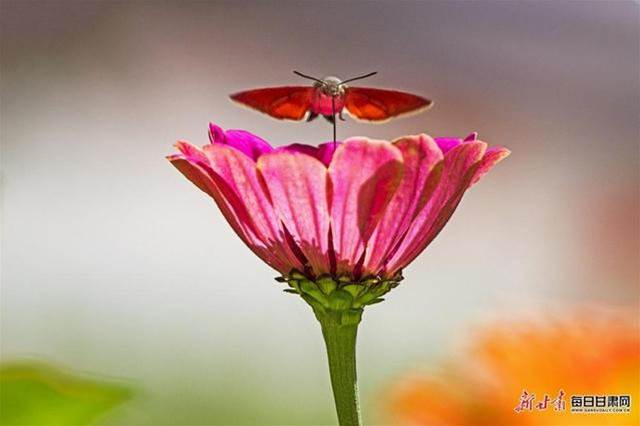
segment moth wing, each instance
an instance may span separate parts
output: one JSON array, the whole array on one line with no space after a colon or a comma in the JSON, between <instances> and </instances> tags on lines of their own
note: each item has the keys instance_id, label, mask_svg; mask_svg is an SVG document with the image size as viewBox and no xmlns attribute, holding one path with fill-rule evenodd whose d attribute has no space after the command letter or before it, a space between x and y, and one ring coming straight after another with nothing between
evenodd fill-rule
<instances>
[{"instance_id":1,"label":"moth wing","mask_svg":"<svg viewBox=\"0 0 640 426\"><path fill-rule=\"evenodd\" d=\"M345 106L348 112L353 116L358 119L370 121L384 121L400 115L427 109L434 103L431 100L415 95L409 93L391 90L357 87L348 87L345 99Z\"/></svg>"},{"instance_id":2,"label":"moth wing","mask_svg":"<svg viewBox=\"0 0 640 426\"><path fill-rule=\"evenodd\" d=\"M231 95L231 99L239 103L267 114L277 119L302 120L306 114L311 104L311 97L313 89L311 87L297 86L288 86L284 87L279 87L258 89L239 92Z\"/></svg>"}]
</instances>

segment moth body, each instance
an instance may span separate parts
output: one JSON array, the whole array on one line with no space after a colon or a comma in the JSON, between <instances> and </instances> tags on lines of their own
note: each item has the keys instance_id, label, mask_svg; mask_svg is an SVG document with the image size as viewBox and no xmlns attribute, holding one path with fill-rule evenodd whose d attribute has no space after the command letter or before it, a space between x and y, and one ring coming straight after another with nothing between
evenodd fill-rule
<instances>
[{"instance_id":1,"label":"moth body","mask_svg":"<svg viewBox=\"0 0 640 426\"><path fill-rule=\"evenodd\" d=\"M311 114L307 121L309 121L319 115L323 115L327 120L332 121L335 114L340 116L345 106L345 96L348 89L346 85L342 84L339 78L330 76L323 79L322 82L315 82L313 86L313 91L309 108Z\"/></svg>"}]
</instances>

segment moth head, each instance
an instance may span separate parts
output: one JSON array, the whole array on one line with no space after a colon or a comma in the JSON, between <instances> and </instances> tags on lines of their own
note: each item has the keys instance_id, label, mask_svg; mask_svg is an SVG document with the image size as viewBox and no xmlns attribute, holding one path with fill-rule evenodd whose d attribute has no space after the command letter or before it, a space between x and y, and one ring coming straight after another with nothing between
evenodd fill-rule
<instances>
[{"instance_id":1,"label":"moth head","mask_svg":"<svg viewBox=\"0 0 640 426\"><path fill-rule=\"evenodd\" d=\"M337 96L343 96L347 87L346 83L366 78L377 74L377 72L373 72L344 80L340 80L339 78L331 76L325 78L321 80L317 78L304 74L298 71L294 71L295 74L301 77L315 81L314 82L314 88L318 89L328 96L336 97Z\"/></svg>"},{"instance_id":2,"label":"moth head","mask_svg":"<svg viewBox=\"0 0 640 426\"><path fill-rule=\"evenodd\" d=\"M328 96L332 96L336 97L344 95L346 87L339 78L331 76L325 78L320 82L313 83L315 88L322 90L321 91Z\"/></svg>"}]
</instances>

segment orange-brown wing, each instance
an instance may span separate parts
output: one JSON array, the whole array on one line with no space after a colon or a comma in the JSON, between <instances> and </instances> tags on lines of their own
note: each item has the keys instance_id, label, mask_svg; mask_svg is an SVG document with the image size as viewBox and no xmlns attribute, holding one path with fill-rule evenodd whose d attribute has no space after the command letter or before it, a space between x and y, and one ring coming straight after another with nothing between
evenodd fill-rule
<instances>
[{"instance_id":1,"label":"orange-brown wing","mask_svg":"<svg viewBox=\"0 0 640 426\"><path fill-rule=\"evenodd\" d=\"M345 106L349 113L356 118L369 121L383 121L404 114L426 109L432 105L432 101L422 97L408 93L397 91L371 88L353 87L348 87L345 100Z\"/></svg>"},{"instance_id":2,"label":"orange-brown wing","mask_svg":"<svg viewBox=\"0 0 640 426\"><path fill-rule=\"evenodd\" d=\"M240 92L230 96L233 100L247 106L267 114L277 119L302 120L310 107L313 88L301 86L289 86L287 87L281 87L257 89Z\"/></svg>"}]
</instances>

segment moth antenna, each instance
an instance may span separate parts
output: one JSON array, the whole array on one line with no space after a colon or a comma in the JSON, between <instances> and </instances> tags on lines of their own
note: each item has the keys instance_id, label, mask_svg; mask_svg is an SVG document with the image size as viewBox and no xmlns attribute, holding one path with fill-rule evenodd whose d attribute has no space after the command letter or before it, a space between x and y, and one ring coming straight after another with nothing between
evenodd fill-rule
<instances>
[{"instance_id":1,"label":"moth antenna","mask_svg":"<svg viewBox=\"0 0 640 426\"><path fill-rule=\"evenodd\" d=\"M317 78L307 75L304 74L298 71L295 71L294 69L293 73L301 77L315 81L319 83L323 84L325 83L321 80Z\"/></svg>"},{"instance_id":2,"label":"moth antenna","mask_svg":"<svg viewBox=\"0 0 640 426\"><path fill-rule=\"evenodd\" d=\"M339 83L339 85L341 85L354 81L364 79L377 74L377 71L373 72L371 72L367 74L352 78L345 80Z\"/></svg>"}]
</instances>

